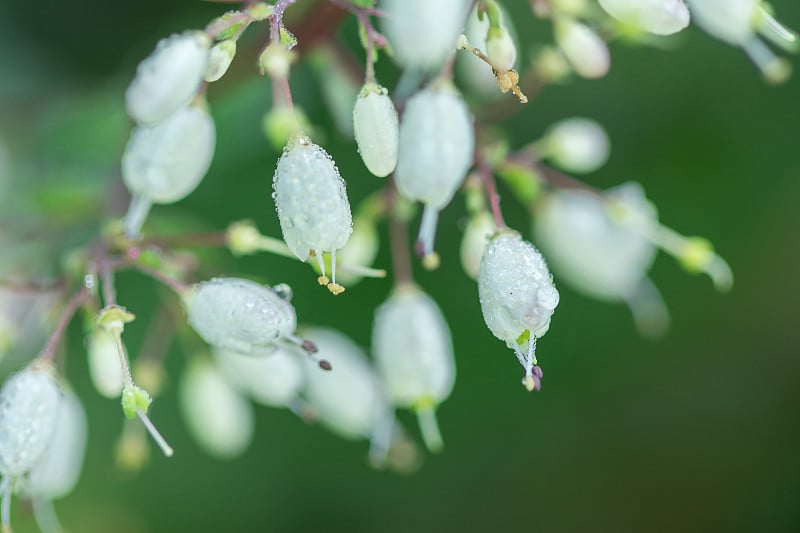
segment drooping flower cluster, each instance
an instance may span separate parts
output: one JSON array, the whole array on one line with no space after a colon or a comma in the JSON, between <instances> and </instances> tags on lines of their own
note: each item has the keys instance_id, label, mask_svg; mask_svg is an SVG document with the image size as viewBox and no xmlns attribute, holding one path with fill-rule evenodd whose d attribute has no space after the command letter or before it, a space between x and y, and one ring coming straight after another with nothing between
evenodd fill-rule
<instances>
[{"instance_id":1,"label":"drooping flower cluster","mask_svg":"<svg viewBox=\"0 0 800 533\"><path fill-rule=\"evenodd\" d=\"M125 224L126 235L131 238L137 238L152 203L169 204L181 200L194 190L208 171L215 149L215 126L202 98L195 100L209 66L213 67L215 79L219 79L227 68L220 54L226 54L215 47L210 55L211 40L205 32L191 31L178 35L174 35L159 42L154 52L139 65L136 75L126 93L126 108L131 118L137 122L124 153L122 163L123 181L133 196Z\"/></svg>"},{"instance_id":2,"label":"drooping flower cluster","mask_svg":"<svg viewBox=\"0 0 800 533\"><path fill-rule=\"evenodd\" d=\"M10 531L10 509L12 493L16 492L34 502L34 511L38 517L40 512L49 512L50 501L62 497L71 491L77 482L85 454L87 429L86 415L77 397L69 392L63 393L54 376L54 369L43 363L35 363L8 378L0 392L0 489L2 500L2 520L3 528Z\"/></svg>"}]
</instances>

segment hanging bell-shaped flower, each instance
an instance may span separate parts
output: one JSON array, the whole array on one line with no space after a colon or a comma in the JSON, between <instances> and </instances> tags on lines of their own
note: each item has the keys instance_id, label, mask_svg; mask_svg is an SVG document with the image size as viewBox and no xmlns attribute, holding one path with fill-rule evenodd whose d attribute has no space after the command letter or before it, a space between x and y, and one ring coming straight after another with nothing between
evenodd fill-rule
<instances>
[{"instance_id":1,"label":"hanging bell-shaped flower","mask_svg":"<svg viewBox=\"0 0 800 533\"><path fill-rule=\"evenodd\" d=\"M273 195L284 239L291 252L304 262L312 250L315 254L322 273L318 283L327 286L336 295L345 289L336 283L336 251L345 246L352 232L352 217L344 183L334 162L324 149L302 136L290 140L278 162L273 181ZM331 279L327 278L323 252L331 253Z\"/></svg>"},{"instance_id":2,"label":"hanging bell-shaped flower","mask_svg":"<svg viewBox=\"0 0 800 533\"><path fill-rule=\"evenodd\" d=\"M293 305L272 288L242 278L215 278L198 284L187 297L188 322L203 339L213 346L240 353L254 355L267 355L275 351L280 342L295 342L296 315Z\"/></svg>"},{"instance_id":3,"label":"hanging bell-shaped flower","mask_svg":"<svg viewBox=\"0 0 800 533\"><path fill-rule=\"evenodd\" d=\"M400 150L396 172L397 188L405 198L421 201L425 206L419 234L422 255L430 258L434 253L434 240L439 211L447 205L463 181L473 161L474 139L473 121L466 104L456 89L450 83L442 82L421 91L409 99L400 124Z\"/></svg>"},{"instance_id":4,"label":"hanging bell-shaped flower","mask_svg":"<svg viewBox=\"0 0 800 533\"><path fill-rule=\"evenodd\" d=\"M514 351L525 372L523 384L529 391L540 388L540 374L535 353L536 340L547 332L551 317L559 301L559 296L546 263L540 252L517 233L506 230L497 234L490 243L483 256L478 279L479 296L484 319L492 333Z\"/></svg>"},{"instance_id":5,"label":"hanging bell-shaped flower","mask_svg":"<svg viewBox=\"0 0 800 533\"><path fill-rule=\"evenodd\" d=\"M372 336L372 348L378 370L390 398L397 407L413 409L417 414L426 446L432 451L439 451L443 446L436 419L435 410L451 393L455 380L455 364L451 335L443 314L435 302L415 285L402 285L395 289L389 299L376 310Z\"/></svg>"},{"instance_id":6,"label":"hanging bell-shaped flower","mask_svg":"<svg viewBox=\"0 0 800 533\"><path fill-rule=\"evenodd\" d=\"M372 174L378 177L385 177L394 171L397 163L399 136L399 129L397 112L386 90L375 84L365 84L358 96L353 111L354 133L359 152L366 167Z\"/></svg>"}]
</instances>

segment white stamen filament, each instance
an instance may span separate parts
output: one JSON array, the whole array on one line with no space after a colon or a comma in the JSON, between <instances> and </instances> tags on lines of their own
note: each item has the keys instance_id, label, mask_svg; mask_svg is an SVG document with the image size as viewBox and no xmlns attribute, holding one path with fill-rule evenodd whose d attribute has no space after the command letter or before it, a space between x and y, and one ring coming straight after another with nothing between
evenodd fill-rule
<instances>
[{"instance_id":1,"label":"white stamen filament","mask_svg":"<svg viewBox=\"0 0 800 533\"><path fill-rule=\"evenodd\" d=\"M125 234L130 240L135 240L141 238L141 229L149 213L152 203L150 199L144 196L135 193L132 197L124 222L124 228Z\"/></svg>"},{"instance_id":2,"label":"white stamen filament","mask_svg":"<svg viewBox=\"0 0 800 533\"><path fill-rule=\"evenodd\" d=\"M795 52L798 48L798 41L797 34L779 22L766 10L760 5L758 9L761 23L757 31L765 38L774 44L789 52Z\"/></svg>"},{"instance_id":3,"label":"white stamen filament","mask_svg":"<svg viewBox=\"0 0 800 533\"><path fill-rule=\"evenodd\" d=\"M166 441L146 414L141 410L137 409L137 414L143 424L162 451L166 457L171 457L174 453L173 449Z\"/></svg>"},{"instance_id":4,"label":"white stamen filament","mask_svg":"<svg viewBox=\"0 0 800 533\"><path fill-rule=\"evenodd\" d=\"M416 410L419 425L423 440L429 451L436 453L442 451L444 445L433 405L427 405Z\"/></svg>"},{"instance_id":5,"label":"white stamen filament","mask_svg":"<svg viewBox=\"0 0 800 533\"><path fill-rule=\"evenodd\" d=\"M418 241L423 245L423 256L426 257L432 255L434 251L434 243L439 211L436 208L426 205L423 211L418 237Z\"/></svg>"}]
</instances>

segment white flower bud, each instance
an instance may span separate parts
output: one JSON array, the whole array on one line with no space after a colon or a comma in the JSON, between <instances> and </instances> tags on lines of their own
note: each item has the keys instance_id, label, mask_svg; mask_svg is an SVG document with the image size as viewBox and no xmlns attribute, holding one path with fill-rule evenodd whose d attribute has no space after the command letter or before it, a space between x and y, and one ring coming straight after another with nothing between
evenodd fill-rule
<instances>
[{"instance_id":1,"label":"white flower bud","mask_svg":"<svg viewBox=\"0 0 800 533\"><path fill-rule=\"evenodd\" d=\"M66 496L73 490L79 479L86 451L87 437L87 416L77 396L73 393L66 393L60 405L56 427L44 456L31 470L23 485L22 491L29 497L51 500Z\"/></svg>"},{"instance_id":2,"label":"white flower bud","mask_svg":"<svg viewBox=\"0 0 800 533\"><path fill-rule=\"evenodd\" d=\"M592 79L600 78L606 75L610 67L610 55L605 42L589 27L572 19L565 18L558 21L555 27L555 33L556 41L572 67L577 74L582 77Z\"/></svg>"},{"instance_id":3,"label":"white flower bud","mask_svg":"<svg viewBox=\"0 0 800 533\"><path fill-rule=\"evenodd\" d=\"M332 278L335 286L335 251L345 246L352 231L352 217L344 183L334 162L324 149L301 136L288 144L278 162L273 181L273 194L284 239L290 250L303 262L308 258L310 250L314 250L326 285L325 270L322 256L323 252L331 253Z\"/></svg>"},{"instance_id":4,"label":"white flower bud","mask_svg":"<svg viewBox=\"0 0 800 533\"><path fill-rule=\"evenodd\" d=\"M219 42L210 49L208 60L208 64L204 76L205 81L212 82L219 80L227 71L231 64L236 54L236 41L232 39Z\"/></svg>"},{"instance_id":5,"label":"white flower bud","mask_svg":"<svg viewBox=\"0 0 800 533\"><path fill-rule=\"evenodd\" d=\"M582 173L594 172L608 160L610 149L610 142L604 129L595 121L583 118L571 118L560 121L552 126L546 134L543 144L543 155L549 158L559 167L569 172Z\"/></svg>"},{"instance_id":6,"label":"white flower bud","mask_svg":"<svg viewBox=\"0 0 800 533\"><path fill-rule=\"evenodd\" d=\"M271 354L277 347L276 343L282 340L292 341L296 325L296 315L293 306L271 288L245 279L233 278L217 278L198 284L187 301L188 322L203 339L213 346L245 354L260 355Z\"/></svg>"},{"instance_id":7,"label":"white flower bud","mask_svg":"<svg viewBox=\"0 0 800 533\"><path fill-rule=\"evenodd\" d=\"M467 274L473 279L477 280L482 258L491 237L497 230L496 226L491 214L483 210L475 216L471 217L466 225L462 239L460 251L460 255L462 266Z\"/></svg>"},{"instance_id":8,"label":"white flower bud","mask_svg":"<svg viewBox=\"0 0 800 533\"><path fill-rule=\"evenodd\" d=\"M225 379L218 369L206 358L196 358L183 373L179 386L179 397L183 415L192 436L208 454L221 458L232 458L242 454L252 440L254 428L254 413L251 404L240 395Z\"/></svg>"},{"instance_id":9,"label":"white flower bud","mask_svg":"<svg viewBox=\"0 0 800 533\"><path fill-rule=\"evenodd\" d=\"M752 37L754 25L758 4L756 0L689 0L692 15L696 24L709 34L732 45L738 46L742 45Z\"/></svg>"},{"instance_id":10,"label":"white flower bud","mask_svg":"<svg viewBox=\"0 0 800 533\"><path fill-rule=\"evenodd\" d=\"M618 20L623 24L643 31L658 35L670 35L678 32L687 27L690 21L690 13L683 0L599 0L600 6L610 15Z\"/></svg>"},{"instance_id":11,"label":"white flower bud","mask_svg":"<svg viewBox=\"0 0 800 533\"><path fill-rule=\"evenodd\" d=\"M213 120L206 110L195 107L186 107L178 110L161 122L152 126L138 126L133 130L122 159L122 177L129 190L134 194L148 198L152 203L172 203L182 199L196 188L208 170L213 156L215 144L215 129Z\"/></svg>"},{"instance_id":12,"label":"white flower bud","mask_svg":"<svg viewBox=\"0 0 800 533\"><path fill-rule=\"evenodd\" d=\"M271 354L266 356L254 356L216 348L213 353L217 365L228 380L239 390L255 401L264 405L278 407L284 407L297 398L304 383L304 370L298 354L281 347Z\"/></svg>"},{"instance_id":13,"label":"white flower bud","mask_svg":"<svg viewBox=\"0 0 800 533\"><path fill-rule=\"evenodd\" d=\"M458 92L450 85L440 84L422 90L408 100L400 125L400 144L396 175L396 183L401 194L407 198L424 202L425 208L419 239L423 245L424 256L433 255L433 244L438 213L450 200L463 181L472 163L475 140L472 118L466 105Z\"/></svg>"},{"instance_id":14,"label":"white flower bud","mask_svg":"<svg viewBox=\"0 0 800 533\"><path fill-rule=\"evenodd\" d=\"M549 327L551 317L559 301L559 294L554 285L546 263L540 252L516 233L502 232L493 238L484 254L478 278L479 297L484 320L494 335L505 342L508 347L513 349L526 374L523 383L529 391L534 389L535 344L537 339L545 334Z\"/></svg>"},{"instance_id":15,"label":"white flower bud","mask_svg":"<svg viewBox=\"0 0 800 533\"><path fill-rule=\"evenodd\" d=\"M455 363L450 332L444 317L436 303L416 286L406 285L397 288L386 302L376 309L372 338L372 349L381 378L391 399L396 406L413 409L417 412L426 445L433 451L441 450L443 444L436 422L434 408L449 396L455 382Z\"/></svg>"},{"instance_id":16,"label":"white flower bud","mask_svg":"<svg viewBox=\"0 0 800 533\"><path fill-rule=\"evenodd\" d=\"M331 372L322 372L308 359L307 364L305 396L318 419L333 432L345 438L369 438L372 442L373 456L385 454L389 447L394 419L393 410L363 350L347 337L339 332L324 328L313 328L303 330L304 335L317 345L320 356L331 362Z\"/></svg>"},{"instance_id":17,"label":"white flower bud","mask_svg":"<svg viewBox=\"0 0 800 533\"><path fill-rule=\"evenodd\" d=\"M124 378L115 338L103 328L96 328L87 339L87 349L89 372L93 385L102 396L109 398L119 398L122 391Z\"/></svg>"},{"instance_id":18,"label":"white flower bud","mask_svg":"<svg viewBox=\"0 0 800 533\"><path fill-rule=\"evenodd\" d=\"M50 369L33 367L29 367L9 377L0 391L0 473L11 478L19 477L28 471L41 460L55 432L62 395Z\"/></svg>"},{"instance_id":19,"label":"white flower bud","mask_svg":"<svg viewBox=\"0 0 800 533\"><path fill-rule=\"evenodd\" d=\"M513 69L516 61L517 51L514 41L509 32L504 26L500 28L489 28L486 42L486 54L495 70L499 72L505 72Z\"/></svg>"},{"instance_id":20,"label":"white flower bud","mask_svg":"<svg viewBox=\"0 0 800 533\"><path fill-rule=\"evenodd\" d=\"M548 196L536 213L535 236L557 275L576 289L590 296L607 301L627 300L637 289L654 259L657 250L647 237L648 229L657 226L657 214L638 184L628 183L608 191L608 200L589 191L571 190L558 191Z\"/></svg>"},{"instance_id":21,"label":"white flower bud","mask_svg":"<svg viewBox=\"0 0 800 533\"><path fill-rule=\"evenodd\" d=\"M466 15L468 4L467 0L382 0L379 8L387 14L382 18L383 30L391 45L394 53L392 57L400 66L406 69L425 71L434 71L441 67L448 55L455 52L457 38Z\"/></svg>"},{"instance_id":22,"label":"white flower bud","mask_svg":"<svg viewBox=\"0 0 800 533\"><path fill-rule=\"evenodd\" d=\"M398 116L394 106L385 89L374 84L365 84L356 101L353 111L353 120L355 137L361 157L369 171L377 177L384 177L393 172L397 163L399 136Z\"/></svg>"},{"instance_id":23,"label":"white flower bud","mask_svg":"<svg viewBox=\"0 0 800 533\"><path fill-rule=\"evenodd\" d=\"M473 160L474 140L473 121L468 109L460 94L452 86L440 85L422 90L409 99L400 124L400 149L397 170L397 184L400 191L407 198L420 201L435 208L440 209L447 205L462 182Z\"/></svg>"},{"instance_id":24,"label":"white flower bud","mask_svg":"<svg viewBox=\"0 0 800 533\"><path fill-rule=\"evenodd\" d=\"M187 104L196 93L207 67L210 43L209 37L202 31L190 31L179 35L173 35L159 42L154 52L139 64L135 77L126 92L126 108L129 115L137 122L144 124L152 124L160 121Z\"/></svg>"}]
</instances>

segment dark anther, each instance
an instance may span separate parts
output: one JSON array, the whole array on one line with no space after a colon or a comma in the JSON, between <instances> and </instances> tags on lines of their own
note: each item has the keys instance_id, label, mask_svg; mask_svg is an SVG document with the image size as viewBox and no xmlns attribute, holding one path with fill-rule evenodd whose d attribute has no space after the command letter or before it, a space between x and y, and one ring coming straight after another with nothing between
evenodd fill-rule
<instances>
[{"instance_id":1,"label":"dark anther","mask_svg":"<svg viewBox=\"0 0 800 533\"><path fill-rule=\"evenodd\" d=\"M332 366L331 365L328 361L323 359L318 362L319 367L324 370L328 371L332 370Z\"/></svg>"},{"instance_id":2,"label":"dark anther","mask_svg":"<svg viewBox=\"0 0 800 533\"><path fill-rule=\"evenodd\" d=\"M301 348L307 352L311 353L315 353L319 352L317 347L312 341L308 340L304 340L301 345Z\"/></svg>"}]
</instances>

